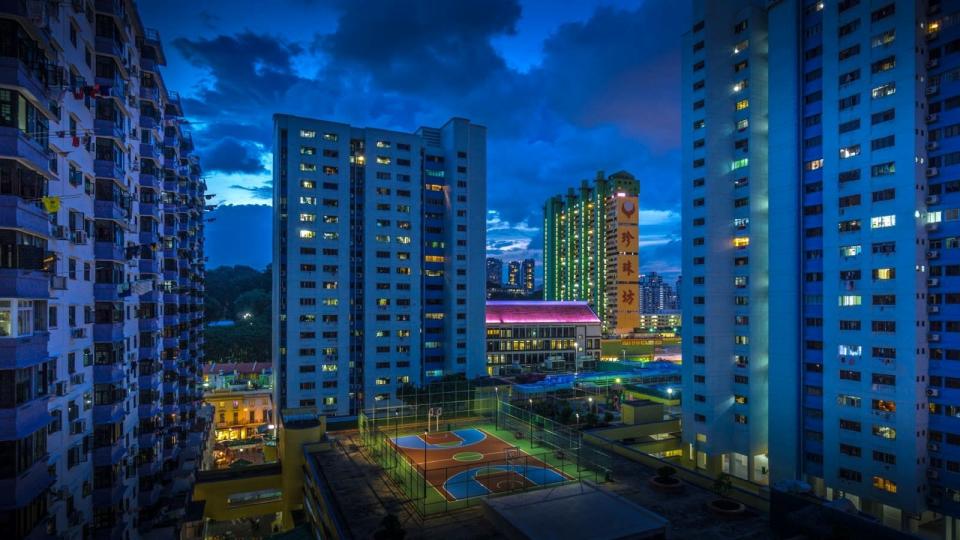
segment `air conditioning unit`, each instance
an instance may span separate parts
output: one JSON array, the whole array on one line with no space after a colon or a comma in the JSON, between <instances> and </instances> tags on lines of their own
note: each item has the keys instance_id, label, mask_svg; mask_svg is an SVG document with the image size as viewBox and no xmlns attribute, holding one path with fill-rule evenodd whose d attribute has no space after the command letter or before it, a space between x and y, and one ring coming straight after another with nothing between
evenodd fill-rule
<instances>
[{"instance_id":1,"label":"air conditioning unit","mask_svg":"<svg viewBox=\"0 0 960 540\"><path fill-rule=\"evenodd\" d=\"M939 169L936 167L929 167L926 171L926 175L928 178L937 176L939 173Z\"/></svg>"},{"instance_id":2,"label":"air conditioning unit","mask_svg":"<svg viewBox=\"0 0 960 540\"><path fill-rule=\"evenodd\" d=\"M87 241L87 236L86 231L79 230L72 231L73 236L72 241L76 244L85 244Z\"/></svg>"},{"instance_id":3,"label":"air conditioning unit","mask_svg":"<svg viewBox=\"0 0 960 540\"><path fill-rule=\"evenodd\" d=\"M930 151L937 150L939 146L939 145L938 141L929 141L926 145L926 149Z\"/></svg>"},{"instance_id":4,"label":"air conditioning unit","mask_svg":"<svg viewBox=\"0 0 960 540\"><path fill-rule=\"evenodd\" d=\"M927 205L931 205L940 203L939 202L939 196L937 195L928 195L925 200Z\"/></svg>"},{"instance_id":5,"label":"air conditioning unit","mask_svg":"<svg viewBox=\"0 0 960 540\"><path fill-rule=\"evenodd\" d=\"M938 443L933 442L929 442L927 445L928 450L933 451L939 451L940 447Z\"/></svg>"},{"instance_id":6,"label":"air conditioning unit","mask_svg":"<svg viewBox=\"0 0 960 540\"><path fill-rule=\"evenodd\" d=\"M939 64L939 59L937 58L930 58L926 64L926 65L928 69L937 67Z\"/></svg>"},{"instance_id":7,"label":"air conditioning unit","mask_svg":"<svg viewBox=\"0 0 960 540\"><path fill-rule=\"evenodd\" d=\"M86 333L86 328L82 327L78 328L75 328L71 330L71 337L76 339L85 337Z\"/></svg>"},{"instance_id":8,"label":"air conditioning unit","mask_svg":"<svg viewBox=\"0 0 960 540\"><path fill-rule=\"evenodd\" d=\"M939 251L937 250L931 250L927 252L927 258L930 259L935 259L939 258Z\"/></svg>"},{"instance_id":9,"label":"air conditioning unit","mask_svg":"<svg viewBox=\"0 0 960 540\"><path fill-rule=\"evenodd\" d=\"M926 122L928 123L932 123L937 121L938 119L938 114L936 113L931 113L926 116Z\"/></svg>"},{"instance_id":10,"label":"air conditioning unit","mask_svg":"<svg viewBox=\"0 0 960 540\"><path fill-rule=\"evenodd\" d=\"M936 305L932 305L928 306L928 312L932 314L936 314L940 312L940 307Z\"/></svg>"},{"instance_id":11,"label":"air conditioning unit","mask_svg":"<svg viewBox=\"0 0 960 540\"><path fill-rule=\"evenodd\" d=\"M926 223L926 229L929 231L937 231L939 228L939 223L936 222Z\"/></svg>"},{"instance_id":12,"label":"air conditioning unit","mask_svg":"<svg viewBox=\"0 0 960 540\"><path fill-rule=\"evenodd\" d=\"M928 334L928 341L933 342L939 342L941 338L940 334Z\"/></svg>"},{"instance_id":13,"label":"air conditioning unit","mask_svg":"<svg viewBox=\"0 0 960 540\"><path fill-rule=\"evenodd\" d=\"M928 278L927 283L928 287L935 287L939 286L939 278Z\"/></svg>"},{"instance_id":14,"label":"air conditioning unit","mask_svg":"<svg viewBox=\"0 0 960 540\"><path fill-rule=\"evenodd\" d=\"M928 397L939 397L939 389L937 388L929 388L929 386L926 392L926 393Z\"/></svg>"}]
</instances>

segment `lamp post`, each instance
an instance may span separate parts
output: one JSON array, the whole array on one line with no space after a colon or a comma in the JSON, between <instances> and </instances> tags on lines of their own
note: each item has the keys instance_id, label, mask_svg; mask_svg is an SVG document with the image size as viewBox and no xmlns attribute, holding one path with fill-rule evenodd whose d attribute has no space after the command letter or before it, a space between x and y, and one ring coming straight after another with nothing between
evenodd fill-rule
<instances>
[{"instance_id":1,"label":"lamp post","mask_svg":"<svg viewBox=\"0 0 960 540\"><path fill-rule=\"evenodd\" d=\"M497 430L499 430L499 388L495 385L495 425Z\"/></svg>"},{"instance_id":2,"label":"lamp post","mask_svg":"<svg viewBox=\"0 0 960 540\"><path fill-rule=\"evenodd\" d=\"M579 426L579 417L580 417L579 413L575 413L576 421L576 427L578 430Z\"/></svg>"},{"instance_id":3,"label":"lamp post","mask_svg":"<svg viewBox=\"0 0 960 540\"><path fill-rule=\"evenodd\" d=\"M399 450L398 433L399 409L395 409L395 434L394 443ZM397 452L394 452L395 462L395 468L398 464L397 461L398 455L397 457Z\"/></svg>"},{"instance_id":4,"label":"lamp post","mask_svg":"<svg viewBox=\"0 0 960 540\"><path fill-rule=\"evenodd\" d=\"M533 412L532 410L533 402L532 398L528 399L530 409L530 413L528 418L528 422L530 427L530 440L531 450L533 447Z\"/></svg>"},{"instance_id":5,"label":"lamp post","mask_svg":"<svg viewBox=\"0 0 960 540\"><path fill-rule=\"evenodd\" d=\"M593 412L593 397L591 396L592 397L588 397L588 401L589 405L588 406L588 412Z\"/></svg>"},{"instance_id":6,"label":"lamp post","mask_svg":"<svg viewBox=\"0 0 960 540\"><path fill-rule=\"evenodd\" d=\"M424 450L423 473L423 487L424 509L426 508L427 488L427 438L428 432L424 430L423 438Z\"/></svg>"}]
</instances>

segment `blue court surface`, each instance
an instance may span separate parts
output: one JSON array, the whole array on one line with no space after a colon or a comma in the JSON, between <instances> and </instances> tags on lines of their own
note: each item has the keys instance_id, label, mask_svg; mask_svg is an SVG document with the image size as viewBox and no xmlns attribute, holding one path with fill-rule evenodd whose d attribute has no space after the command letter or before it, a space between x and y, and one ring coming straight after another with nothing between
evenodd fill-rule
<instances>
[{"instance_id":1,"label":"blue court surface","mask_svg":"<svg viewBox=\"0 0 960 540\"><path fill-rule=\"evenodd\" d=\"M410 435L391 438L395 445L403 449L418 450L430 449L445 450L469 446L483 441L488 437L485 433L477 429L471 428L460 429L445 433L453 436L447 441L440 443L430 443L423 440L423 435Z\"/></svg>"},{"instance_id":2,"label":"blue court surface","mask_svg":"<svg viewBox=\"0 0 960 540\"><path fill-rule=\"evenodd\" d=\"M449 477L443 484L443 489L453 497L458 500L474 497L487 495L494 492L475 478L478 474L498 472L513 472L520 475L533 484L541 486L549 484L566 482L567 478L555 470L546 467L531 465L488 465L478 467L461 472ZM502 490L508 491L510 486Z\"/></svg>"}]
</instances>

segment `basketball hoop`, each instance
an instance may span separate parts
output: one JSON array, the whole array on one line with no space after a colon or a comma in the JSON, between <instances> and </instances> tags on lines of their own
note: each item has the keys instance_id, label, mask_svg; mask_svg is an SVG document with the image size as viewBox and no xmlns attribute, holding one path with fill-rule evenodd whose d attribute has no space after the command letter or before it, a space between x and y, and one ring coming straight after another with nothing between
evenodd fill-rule
<instances>
[{"instance_id":1,"label":"basketball hoop","mask_svg":"<svg viewBox=\"0 0 960 540\"><path fill-rule=\"evenodd\" d=\"M442 407L432 407L428 409L427 428L428 433L429 431L431 419L436 418L436 424L435 431L439 432L440 418L442 414Z\"/></svg>"}]
</instances>

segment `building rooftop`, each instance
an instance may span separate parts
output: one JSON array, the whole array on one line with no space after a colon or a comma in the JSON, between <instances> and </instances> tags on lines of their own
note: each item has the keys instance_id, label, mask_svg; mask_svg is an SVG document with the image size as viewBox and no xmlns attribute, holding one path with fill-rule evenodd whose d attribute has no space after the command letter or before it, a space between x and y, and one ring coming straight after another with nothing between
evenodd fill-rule
<instances>
[{"instance_id":1,"label":"building rooftop","mask_svg":"<svg viewBox=\"0 0 960 540\"><path fill-rule=\"evenodd\" d=\"M586 302L576 301L487 301L486 306L486 324L535 324L539 323L558 324L585 323L590 324L600 324L600 320Z\"/></svg>"}]
</instances>

